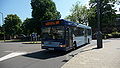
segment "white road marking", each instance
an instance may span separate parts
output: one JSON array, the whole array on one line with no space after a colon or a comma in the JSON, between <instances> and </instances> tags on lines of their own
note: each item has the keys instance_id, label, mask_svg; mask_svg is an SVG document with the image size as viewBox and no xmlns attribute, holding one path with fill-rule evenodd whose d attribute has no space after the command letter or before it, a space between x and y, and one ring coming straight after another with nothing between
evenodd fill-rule
<instances>
[{"instance_id":1,"label":"white road marking","mask_svg":"<svg viewBox=\"0 0 120 68\"><path fill-rule=\"evenodd\" d=\"M27 52L14 52L12 53L11 53L7 55L0 58L0 62L14 57L22 55L27 54Z\"/></svg>"}]
</instances>

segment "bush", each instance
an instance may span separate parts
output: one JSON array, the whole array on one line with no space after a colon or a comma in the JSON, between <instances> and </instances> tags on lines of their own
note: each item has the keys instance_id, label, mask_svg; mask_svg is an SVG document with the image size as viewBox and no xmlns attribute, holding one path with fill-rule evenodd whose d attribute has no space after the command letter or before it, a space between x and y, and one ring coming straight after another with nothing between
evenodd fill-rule
<instances>
[{"instance_id":1,"label":"bush","mask_svg":"<svg viewBox=\"0 0 120 68\"><path fill-rule=\"evenodd\" d=\"M120 38L120 33L118 32L114 32L110 34L107 34L108 38Z\"/></svg>"}]
</instances>

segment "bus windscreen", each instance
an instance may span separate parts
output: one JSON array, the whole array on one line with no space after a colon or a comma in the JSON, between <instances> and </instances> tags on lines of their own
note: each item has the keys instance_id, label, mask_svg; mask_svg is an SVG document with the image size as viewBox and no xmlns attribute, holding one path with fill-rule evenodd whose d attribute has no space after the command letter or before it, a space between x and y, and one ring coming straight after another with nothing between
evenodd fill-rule
<instances>
[{"instance_id":1,"label":"bus windscreen","mask_svg":"<svg viewBox=\"0 0 120 68\"><path fill-rule=\"evenodd\" d=\"M42 35L43 39L64 39L64 35L65 31L63 26L55 26L53 27L46 27L42 28Z\"/></svg>"}]
</instances>

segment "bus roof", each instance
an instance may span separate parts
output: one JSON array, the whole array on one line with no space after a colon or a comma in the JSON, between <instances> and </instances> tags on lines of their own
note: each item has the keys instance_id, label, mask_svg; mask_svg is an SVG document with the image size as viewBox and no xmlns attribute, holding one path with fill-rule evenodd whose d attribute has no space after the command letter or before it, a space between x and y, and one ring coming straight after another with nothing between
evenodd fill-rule
<instances>
[{"instance_id":1,"label":"bus roof","mask_svg":"<svg viewBox=\"0 0 120 68\"><path fill-rule=\"evenodd\" d=\"M91 28L92 27L88 26L78 23L74 22L65 20L63 19L60 19L56 20L47 20L42 22L47 22L60 21L64 21L61 23L56 25L63 25L72 26L84 28L91 29ZM52 25L51 24L51 26L52 26Z\"/></svg>"}]
</instances>

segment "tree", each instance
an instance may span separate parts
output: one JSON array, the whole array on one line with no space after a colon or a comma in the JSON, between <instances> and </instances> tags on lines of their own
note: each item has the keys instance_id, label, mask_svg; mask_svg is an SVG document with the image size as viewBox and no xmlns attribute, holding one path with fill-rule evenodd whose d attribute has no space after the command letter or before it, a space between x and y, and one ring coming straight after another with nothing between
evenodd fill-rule
<instances>
[{"instance_id":1,"label":"tree","mask_svg":"<svg viewBox=\"0 0 120 68\"><path fill-rule=\"evenodd\" d=\"M40 21L45 20L58 19L62 16L60 16L60 11L59 13L56 9L55 3L51 0L31 0L32 12L32 17L35 18L35 19Z\"/></svg>"},{"instance_id":2,"label":"tree","mask_svg":"<svg viewBox=\"0 0 120 68\"><path fill-rule=\"evenodd\" d=\"M0 28L0 34L3 34L3 29L1 25Z\"/></svg>"},{"instance_id":3,"label":"tree","mask_svg":"<svg viewBox=\"0 0 120 68\"><path fill-rule=\"evenodd\" d=\"M114 9L113 8L116 1L117 0L100 0L101 2L101 8L100 6L101 12L100 10L101 14L101 23L100 21L101 25L101 31L105 34L113 32L114 24L114 23L116 19L116 13L115 15L116 10ZM93 30L93 31L97 31L93 29L97 29L97 26L94 25L97 25L97 6L96 8L97 4L96 0L90 0L90 6L91 8L90 9L92 12L90 17L89 18L90 25L92 26Z\"/></svg>"},{"instance_id":4,"label":"tree","mask_svg":"<svg viewBox=\"0 0 120 68\"><path fill-rule=\"evenodd\" d=\"M88 20L89 12L86 6L84 6L80 5L80 2L79 1L75 3L75 6L74 4L71 10L70 9L71 13L71 14L66 17L65 19L67 19L71 21L78 22L84 24L88 24Z\"/></svg>"},{"instance_id":5,"label":"tree","mask_svg":"<svg viewBox=\"0 0 120 68\"><path fill-rule=\"evenodd\" d=\"M5 34L12 36L19 34L21 31L20 32L20 27L22 23L21 19L15 14L10 14L11 15L7 15L7 18L6 16L4 21L5 23L4 25L3 23L3 27L5 28Z\"/></svg>"},{"instance_id":6,"label":"tree","mask_svg":"<svg viewBox=\"0 0 120 68\"><path fill-rule=\"evenodd\" d=\"M89 26L93 27L92 28L92 33L94 34L97 30L97 12L95 11L96 9L96 7L93 7L89 9L89 18L88 16Z\"/></svg>"},{"instance_id":7,"label":"tree","mask_svg":"<svg viewBox=\"0 0 120 68\"><path fill-rule=\"evenodd\" d=\"M36 27L35 28L37 32L37 33L41 33L40 32L41 21L48 20L56 19L60 19L61 15L60 16L60 11L59 13L56 9L55 3L51 0L31 0L32 12L32 16L35 22L34 22Z\"/></svg>"},{"instance_id":8,"label":"tree","mask_svg":"<svg viewBox=\"0 0 120 68\"><path fill-rule=\"evenodd\" d=\"M21 27L22 29L22 34L29 35L34 32L34 26L35 28L34 23L32 18L26 18L26 21L25 19Z\"/></svg>"}]
</instances>

